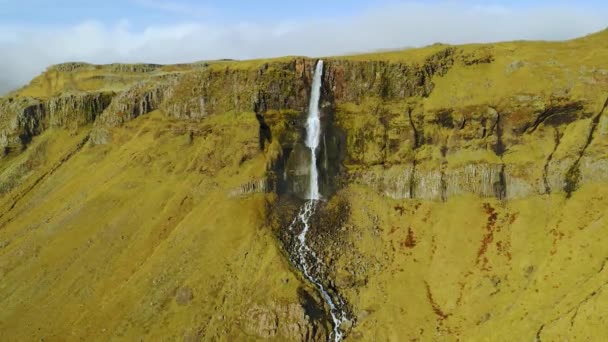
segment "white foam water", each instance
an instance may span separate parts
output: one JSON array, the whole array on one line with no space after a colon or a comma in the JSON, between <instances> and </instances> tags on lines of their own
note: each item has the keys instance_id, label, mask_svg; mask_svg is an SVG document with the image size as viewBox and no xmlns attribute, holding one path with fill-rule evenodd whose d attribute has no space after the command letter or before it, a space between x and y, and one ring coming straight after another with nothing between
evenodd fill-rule
<instances>
[{"instance_id":1,"label":"white foam water","mask_svg":"<svg viewBox=\"0 0 608 342\"><path fill-rule=\"evenodd\" d=\"M319 105L320 96L322 81L323 65L323 61L319 60L317 63L314 74L309 102L308 114L306 128L307 135L306 138L306 146L310 149L311 157L309 180L309 184L308 199L313 200L317 200L320 198L318 182L318 174L317 165L316 150L319 144L321 132Z\"/></svg>"},{"instance_id":2,"label":"white foam water","mask_svg":"<svg viewBox=\"0 0 608 342\"><path fill-rule=\"evenodd\" d=\"M310 220L314 213L316 208L317 201L313 200L308 200L301 208L299 212L294 219L290 226L290 231L300 224L304 227L297 237L296 258L294 261L299 267L304 275L319 291L324 300L330 308L330 313L333 325L333 331L330 340L333 336L333 342L338 342L342 340L343 334L340 328L341 324L347 320L346 312L339 308L345 305L339 297L334 299L328 292L325 287L311 272L311 266L308 260L311 260L313 263L320 264L320 260L316 254L307 244L306 236L310 227Z\"/></svg>"}]
</instances>

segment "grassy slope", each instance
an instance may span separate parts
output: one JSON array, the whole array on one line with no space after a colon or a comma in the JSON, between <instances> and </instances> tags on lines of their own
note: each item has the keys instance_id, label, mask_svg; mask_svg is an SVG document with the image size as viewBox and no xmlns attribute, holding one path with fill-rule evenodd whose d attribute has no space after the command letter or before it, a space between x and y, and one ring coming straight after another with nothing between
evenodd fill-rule
<instances>
[{"instance_id":1,"label":"grassy slope","mask_svg":"<svg viewBox=\"0 0 608 342\"><path fill-rule=\"evenodd\" d=\"M365 188L351 187L345 190L352 206L351 231L356 252L371 264L366 267L370 280L348 296L359 312L359 322L353 334L365 340L406 340L418 338L422 340L450 340L507 341L515 339L533 340L542 325L542 340L560 340L567 337L578 341L608 335L605 325L600 324L607 311L602 306L606 299L604 292L608 279L606 242L608 187L604 184L585 186L567 201L563 195L540 196L503 203L466 196L449 199L446 203L389 200ZM340 265L348 265L353 261L347 257Z\"/></svg>"},{"instance_id":2,"label":"grassy slope","mask_svg":"<svg viewBox=\"0 0 608 342\"><path fill-rule=\"evenodd\" d=\"M466 340L487 341L534 340L537 334L543 340L595 340L608 334L608 330L601 323L607 313L605 287L608 283L606 242L608 187L602 183L585 185L566 201L563 194L531 197L505 202L468 196L451 197L446 203L391 200L366 187L352 185L343 190L342 197L348 198L352 215L347 225L354 246L338 263L337 269L357 269L362 280L346 294L358 313L358 323L351 336L363 340ZM543 100L557 94L585 101L591 113L597 113L608 96L608 30L591 36L566 42L515 42L461 46L463 53L480 54L490 51L494 58L493 63L468 66L456 65L443 77L434 78L435 87L429 98L413 99L413 103L380 101L371 97L358 104L344 103L338 105L337 121L348 130L348 139L364 135L365 141L348 140L347 146L362 145L361 161L372 163L382 159L384 132L379 118L371 115L379 105L393 118L388 125L408 126L401 118L408 106L422 106L427 113L444 108L453 108L456 115L468 106L508 105L511 97L528 93ZM521 137L516 146L509 146L503 160L510 165L522 165L526 177L540 177L531 173L541 168L553 145L551 128L541 126L534 135ZM588 134L590 118L569 125L554 158L563 158L578 154ZM424 49L347 57L356 60L420 61L440 45ZM449 167L480 161L495 163L501 162L491 151L461 149L448 155ZM599 131L587 152L596 159L606 159L605 143L608 132L605 125L608 117L604 114ZM417 152L417 158L441 159L438 146L426 146ZM388 157L389 163L411 158L411 141L408 146ZM338 283L348 283L350 275L337 270ZM449 138L453 130L446 132L424 132ZM360 164L349 165L349 169L366 168Z\"/></svg>"},{"instance_id":3,"label":"grassy slope","mask_svg":"<svg viewBox=\"0 0 608 342\"><path fill-rule=\"evenodd\" d=\"M257 131L248 127L257 124L252 115L223 121L221 116L206 124L214 133L195 137L189 142L188 134L180 133L184 123L170 122L155 113L138 119L115 132L116 145L109 147L86 147L40 183L10 211L6 209L13 196L4 196L0 233L0 303L0 328L3 340L34 340L42 337L53 340L85 338L104 340L110 337L160 339L178 339L204 330L206 338L221 336L227 339L244 335L240 321L247 321L247 309L256 302L262 305L297 302L296 288L299 284L277 248L271 232L261 226L265 221L265 199L262 194L246 198L228 198L227 190L260 174L263 155L253 155L241 165L231 163L243 155L228 148L228 141L241 148L252 144L257 147ZM49 163L38 168L45 171L82 137L71 137L65 132L48 131L53 137L45 155ZM176 301L177 295L192 292L192 300L181 305ZM28 181L13 194L28 187ZM234 119L240 119L241 125L233 125ZM226 146L218 151L215 146Z\"/></svg>"},{"instance_id":4,"label":"grassy slope","mask_svg":"<svg viewBox=\"0 0 608 342\"><path fill-rule=\"evenodd\" d=\"M51 174L41 177L84 137L84 130L73 136L62 130L44 132L21 156L0 161L0 184L13 182L6 177L23 164L24 183L0 198L0 325L3 339L14 340L93 338L100 341L111 337L161 339L178 339L205 330L205 337L244 338L248 332L243 330L247 309L255 304L296 303L299 282L291 272L265 223L267 198L259 194L244 198L230 198L226 194L239 185L262 176L266 158L257 152L257 122L252 114L222 114L198 124L169 120L154 112L114 130L114 144L107 146L85 147ZM389 200L364 187L348 186L343 192L352 206L353 241L364 260L380 270L370 274L368 283L346 294L357 310L359 321L351 337L369 340L414 338L439 339L449 336L468 340L507 339L508 334L531 340L544 322L542 335L548 339L607 335L602 323L606 253L602 250L608 189L602 183L582 188L567 202L561 194L513 201L507 204L466 196L439 203ZM446 76L434 79L436 88L428 99L416 99L427 109L490 103L514 93L548 94L569 89L572 95L599 102L606 89L607 31L567 43L521 42L462 46L464 52L481 53L490 48L496 59L492 64L453 68ZM52 72L39 77L17 94L44 97L64 91L119 90L147 76L189 71L189 67L166 67L148 74L124 74L104 80L98 76L109 76L102 68L81 72L72 77ZM336 58L417 63L445 46ZM212 62L210 68L256 68L270 60ZM483 203L488 203L498 214L489 238L489 214ZM401 115L405 103L384 104ZM416 246L407 247L408 227L412 230ZM522 158L531 151L505 156L505 160ZM596 142L589 148L601 156L603 147ZM508 66L522 60L521 68L507 73ZM180 305L176 298L187 297L190 289L193 298ZM382 231L371 229L376 216ZM377 126L377 119L369 117L365 119ZM545 159L547 150L533 159ZM187 130L197 131L191 140ZM339 104L339 110L353 104Z\"/></svg>"}]
</instances>

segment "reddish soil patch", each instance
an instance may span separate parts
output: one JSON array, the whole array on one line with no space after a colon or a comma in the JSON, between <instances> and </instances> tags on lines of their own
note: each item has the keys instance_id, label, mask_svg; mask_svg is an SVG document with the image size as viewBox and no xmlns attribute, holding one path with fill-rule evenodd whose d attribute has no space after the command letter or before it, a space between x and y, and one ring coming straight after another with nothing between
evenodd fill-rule
<instances>
[{"instance_id":1,"label":"reddish soil patch","mask_svg":"<svg viewBox=\"0 0 608 342\"><path fill-rule=\"evenodd\" d=\"M498 214L492 206L488 203L484 203L483 206L485 212L488 216L487 222L484 228L486 232L482 238L481 245L478 251L477 256L476 263L479 264L482 260L485 268L487 262L487 258L485 258L485 253L487 252L489 245L493 242L494 238L494 233L496 230L496 225Z\"/></svg>"},{"instance_id":2,"label":"reddish soil patch","mask_svg":"<svg viewBox=\"0 0 608 342\"><path fill-rule=\"evenodd\" d=\"M409 248L411 249L412 248L416 246L416 239L414 233L411 228L412 227L408 227L408 233L406 238L402 243L402 247Z\"/></svg>"},{"instance_id":3,"label":"reddish soil patch","mask_svg":"<svg viewBox=\"0 0 608 342\"><path fill-rule=\"evenodd\" d=\"M435 301L432 294L429 284L425 280L425 284L427 295L427 299L428 299L434 313L438 316L439 320L443 320L447 319L450 315L450 314L445 313Z\"/></svg>"}]
</instances>

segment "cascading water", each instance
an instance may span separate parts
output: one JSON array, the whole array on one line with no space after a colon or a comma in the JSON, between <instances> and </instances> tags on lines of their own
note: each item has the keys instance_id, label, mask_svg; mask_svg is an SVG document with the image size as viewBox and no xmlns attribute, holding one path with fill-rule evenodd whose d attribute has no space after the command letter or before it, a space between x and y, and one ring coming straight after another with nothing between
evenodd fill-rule
<instances>
[{"instance_id":1,"label":"cascading water","mask_svg":"<svg viewBox=\"0 0 608 342\"><path fill-rule=\"evenodd\" d=\"M343 336L340 325L347 320L346 312L343 310L344 304L343 300L338 296L332 297L318 278L316 278L312 271L312 266L320 265L321 263L315 252L308 246L306 238L308 232L311 224L311 219L314 213L320 197L318 182L318 175L316 154L316 150L319 144L321 133L321 129L319 113L319 104L322 81L323 61L319 60L316 66L313 78L306 128L306 145L310 150L311 156L310 169L309 188L307 194L307 202L301 207L299 212L290 225L289 229L293 231L296 226L301 226L302 230L298 235L296 243L295 254L292 258L294 263L299 267L303 274L319 291L324 300L330 308L330 313L333 323L333 329L332 336L334 341L341 341Z\"/></svg>"},{"instance_id":2,"label":"cascading water","mask_svg":"<svg viewBox=\"0 0 608 342\"><path fill-rule=\"evenodd\" d=\"M321 131L319 109L320 92L322 83L323 61L319 59L314 73L308 112L306 129L307 133L306 140L306 146L310 149L311 155L310 177L309 186L308 198L313 201L319 199L318 175L315 150L316 151L319 144Z\"/></svg>"}]
</instances>

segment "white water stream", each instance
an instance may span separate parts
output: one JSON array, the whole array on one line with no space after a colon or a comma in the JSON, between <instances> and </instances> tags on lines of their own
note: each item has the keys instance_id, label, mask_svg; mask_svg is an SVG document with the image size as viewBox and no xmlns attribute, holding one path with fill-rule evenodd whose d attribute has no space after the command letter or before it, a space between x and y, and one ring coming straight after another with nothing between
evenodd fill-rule
<instances>
[{"instance_id":1,"label":"white water stream","mask_svg":"<svg viewBox=\"0 0 608 342\"><path fill-rule=\"evenodd\" d=\"M316 66L313 78L306 128L307 133L306 140L306 145L310 150L311 154L309 188L307 195L308 200L301 208L298 214L294 219L289 228L291 231L296 226L301 224L302 230L297 237L296 259L295 262L300 268L306 278L317 288L330 309L330 313L333 323L333 331L330 337L333 341L337 342L342 340L343 336L340 326L347 319L346 314L341 308L345 305L340 298L332 298L322 283L311 272L311 267L309 260L316 264L321 263L315 252L307 245L306 236L310 227L310 220L314 214L320 196L318 182L318 177L316 151L320 142L321 130L319 111L319 104L322 81L323 65L323 61L319 60Z\"/></svg>"}]
</instances>

